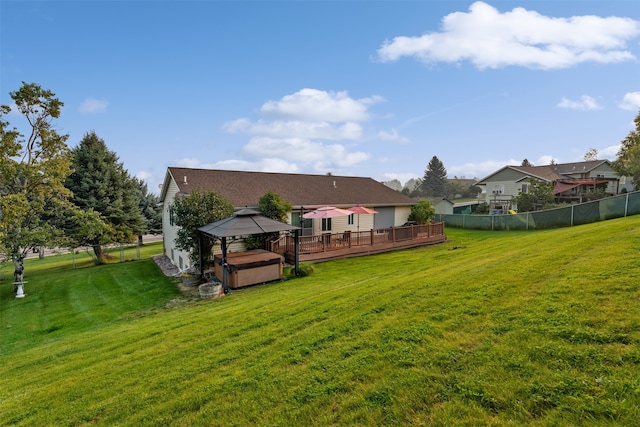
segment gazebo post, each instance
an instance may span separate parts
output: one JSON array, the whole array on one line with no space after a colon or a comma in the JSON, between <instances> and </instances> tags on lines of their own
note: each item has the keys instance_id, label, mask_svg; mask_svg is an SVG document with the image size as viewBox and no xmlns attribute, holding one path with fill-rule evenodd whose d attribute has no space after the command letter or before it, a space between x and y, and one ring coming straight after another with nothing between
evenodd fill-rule
<instances>
[{"instance_id":1,"label":"gazebo post","mask_svg":"<svg viewBox=\"0 0 640 427\"><path fill-rule=\"evenodd\" d=\"M294 233L294 272L295 276L299 276L299 230L295 228Z\"/></svg>"},{"instance_id":2,"label":"gazebo post","mask_svg":"<svg viewBox=\"0 0 640 427\"><path fill-rule=\"evenodd\" d=\"M222 260L221 258L222 266L222 284L225 294L229 292L228 281L228 277L227 254L227 241L226 237L222 237Z\"/></svg>"},{"instance_id":3,"label":"gazebo post","mask_svg":"<svg viewBox=\"0 0 640 427\"><path fill-rule=\"evenodd\" d=\"M199 256L200 276L202 278L204 274L203 271L204 260L203 253L203 244L202 240L203 236L202 237L202 232L198 230L198 238Z\"/></svg>"}]
</instances>

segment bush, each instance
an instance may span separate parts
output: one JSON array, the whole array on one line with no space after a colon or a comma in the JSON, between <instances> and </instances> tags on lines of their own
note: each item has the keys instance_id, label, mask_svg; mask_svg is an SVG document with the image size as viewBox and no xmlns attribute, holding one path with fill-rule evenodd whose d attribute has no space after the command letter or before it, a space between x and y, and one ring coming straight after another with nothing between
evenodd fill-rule
<instances>
[{"instance_id":1,"label":"bush","mask_svg":"<svg viewBox=\"0 0 640 427\"><path fill-rule=\"evenodd\" d=\"M314 270L312 265L306 264L300 264L299 267L299 274L297 277L295 274L295 269L293 266L287 267L283 270L283 276L286 278L304 277L308 276L312 274Z\"/></svg>"},{"instance_id":2,"label":"bush","mask_svg":"<svg viewBox=\"0 0 640 427\"><path fill-rule=\"evenodd\" d=\"M489 214L490 210L490 208L488 204L486 203L482 203L478 205L476 211L475 209L475 214Z\"/></svg>"}]
</instances>

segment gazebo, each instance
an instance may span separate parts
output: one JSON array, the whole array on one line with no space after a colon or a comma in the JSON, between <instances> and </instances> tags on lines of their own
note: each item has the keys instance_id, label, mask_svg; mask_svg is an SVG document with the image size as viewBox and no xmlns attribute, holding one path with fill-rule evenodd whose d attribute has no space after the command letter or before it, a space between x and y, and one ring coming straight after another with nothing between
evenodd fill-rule
<instances>
[{"instance_id":1,"label":"gazebo","mask_svg":"<svg viewBox=\"0 0 640 427\"><path fill-rule=\"evenodd\" d=\"M298 236L300 227L283 223L263 216L257 211L249 208L245 208L236 212L233 216L198 228L199 235L200 255L200 266L204 266L204 260L202 240L203 234L221 239L223 277L222 282L225 293L229 292L228 281L228 275L229 269L227 251L227 239L237 237L285 231L294 231L295 251L295 273L298 274L299 268L299 259Z\"/></svg>"}]
</instances>

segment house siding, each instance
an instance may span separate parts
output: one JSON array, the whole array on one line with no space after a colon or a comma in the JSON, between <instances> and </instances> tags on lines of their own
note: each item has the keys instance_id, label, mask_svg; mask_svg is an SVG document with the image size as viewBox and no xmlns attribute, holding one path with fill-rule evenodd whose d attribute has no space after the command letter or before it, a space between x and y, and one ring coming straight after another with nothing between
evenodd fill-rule
<instances>
[{"instance_id":1,"label":"house siding","mask_svg":"<svg viewBox=\"0 0 640 427\"><path fill-rule=\"evenodd\" d=\"M163 233L163 244L166 256L170 258L175 265L182 269L187 269L192 265L187 252L180 250L175 247L175 240L177 236L178 227L171 225L170 211L172 203L179 191L178 187L174 180L170 180L168 188L166 192L165 203L163 203L162 215Z\"/></svg>"},{"instance_id":2,"label":"house siding","mask_svg":"<svg viewBox=\"0 0 640 427\"><path fill-rule=\"evenodd\" d=\"M406 206L404 207L395 207L394 220L394 226L400 226L407 222L409 216L411 212L411 208Z\"/></svg>"}]
</instances>

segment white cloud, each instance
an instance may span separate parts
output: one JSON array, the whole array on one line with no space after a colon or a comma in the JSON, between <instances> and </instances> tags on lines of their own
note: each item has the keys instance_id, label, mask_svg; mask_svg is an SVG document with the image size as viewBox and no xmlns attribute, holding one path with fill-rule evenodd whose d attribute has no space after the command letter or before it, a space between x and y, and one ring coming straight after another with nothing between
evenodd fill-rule
<instances>
[{"instance_id":1,"label":"white cloud","mask_svg":"<svg viewBox=\"0 0 640 427\"><path fill-rule=\"evenodd\" d=\"M369 159L370 155L365 152L356 150L342 142L347 141L351 144L361 142L365 136L361 123L371 118L369 107L383 99L377 96L359 99L352 98L345 92L330 92L307 88L283 97L279 100L265 102L259 111L263 117L254 121L245 117L223 124L223 129L230 133L246 134L251 136L250 141L239 150L244 160L227 161L226 166L232 163L234 168L277 168L277 171L286 172L293 169L312 170L321 173L349 170L354 166ZM379 137L400 139L397 133L382 133Z\"/></svg>"},{"instance_id":2,"label":"white cloud","mask_svg":"<svg viewBox=\"0 0 640 427\"><path fill-rule=\"evenodd\" d=\"M378 138L383 141L397 142L404 144L410 142L407 138L402 136L398 133L397 129L392 129L388 131L382 130L378 132Z\"/></svg>"},{"instance_id":3,"label":"white cloud","mask_svg":"<svg viewBox=\"0 0 640 427\"><path fill-rule=\"evenodd\" d=\"M105 112L109 104L107 100L100 100L92 98L87 98L82 102L78 108L78 111L83 114L96 114Z\"/></svg>"},{"instance_id":4,"label":"white cloud","mask_svg":"<svg viewBox=\"0 0 640 427\"><path fill-rule=\"evenodd\" d=\"M153 176L153 174L145 171L140 171L135 174L135 177L142 181L149 182L149 181Z\"/></svg>"},{"instance_id":5,"label":"white cloud","mask_svg":"<svg viewBox=\"0 0 640 427\"><path fill-rule=\"evenodd\" d=\"M630 92L625 94L622 101L619 105L619 107L625 110L635 111L640 109L640 92Z\"/></svg>"},{"instance_id":6,"label":"white cloud","mask_svg":"<svg viewBox=\"0 0 640 427\"><path fill-rule=\"evenodd\" d=\"M553 162L557 163L561 163L561 161L557 158L551 155L541 155L543 156L539 157L537 161L533 162L534 166L540 166L549 165ZM520 164L520 161L519 163L516 164Z\"/></svg>"},{"instance_id":7,"label":"white cloud","mask_svg":"<svg viewBox=\"0 0 640 427\"><path fill-rule=\"evenodd\" d=\"M335 140L343 139L356 140L362 138L362 128L358 123L350 122L344 123L340 125L331 123L324 121L320 122L312 121L266 121L260 120L256 122L252 122L247 119L240 119L224 124L223 129L231 133L244 133L254 135L259 135L284 138L292 136L307 138L317 138Z\"/></svg>"},{"instance_id":8,"label":"white cloud","mask_svg":"<svg viewBox=\"0 0 640 427\"><path fill-rule=\"evenodd\" d=\"M176 162L177 166L193 168L231 170L252 171L269 172L292 173L297 173L301 171L296 164L288 162L284 160L275 158L265 158L254 161L238 160L226 160L210 163L202 163L197 159L180 159Z\"/></svg>"},{"instance_id":9,"label":"white cloud","mask_svg":"<svg viewBox=\"0 0 640 427\"><path fill-rule=\"evenodd\" d=\"M340 144L325 144L304 139L298 138L278 138L256 137L251 139L249 143L242 148L242 152L250 158L258 159L268 157L277 158L293 162L297 162L310 165L318 172L323 172L336 168L348 168L369 159L369 154L362 152L349 152L345 146Z\"/></svg>"},{"instance_id":10,"label":"white cloud","mask_svg":"<svg viewBox=\"0 0 640 427\"><path fill-rule=\"evenodd\" d=\"M595 99L587 95L583 95L579 101L573 101L563 97L556 107L565 108L579 110L586 110L590 111L594 110L598 110L602 108Z\"/></svg>"},{"instance_id":11,"label":"white cloud","mask_svg":"<svg viewBox=\"0 0 640 427\"><path fill-rule=\"evenodd\" d=\"M617 158L617 154L620 148L620 144L619 144L607 147L598 150L599 158L602 159L614 160Z\"/></svg>"},{"instance_id":12,"label":"white cloud","mask_svg":"<svg viewBox=\"0 0 640 427\"><path fill-rule=\"evenodd\" d=\"M327 122L347 122L352 121L359 122L369 119L368 107L383 100L380 96L374 96L369 98L355 99L351 98L346 91L334 92L323 91L315 89L305 88L293 94L284 96L278 101L268 101L262 106L260 111L266 116L272 117Z\"/></svg>"},{"instance_id":13,"label":"white cloud","mask_svg":"<svg viewBox=\"0 0 640 427\"><path fill-rule=\"evenodd\" d=\"M386 62L395 61L405 56L414 57L426 63L469 61L480 69L519 66L537 69L556 69L570 67L584 62L612 63L634 59L634 55L626 48L626 42L640 34L640 22L627 18L616 17L578 16L567 18L550 17L518 7L509 12L501 13L491 5L478 1L471 5L468 13L455 11L442 19L442 31L430 33L415 37L399 36L384 42L377 52L379 61Z\"/></svg>"},{"instance_id":14,"label":"white cloud","mask_svg":"<svg viewBox=\"0 0 640 427\"><path fill-rule=\"evenodd\" d=\"M506 161L494 160L490 160L477 163L466 163L461 165L457 165L447 168L448 176L450 177L457 176L474 177L479 179L483 178L496 171L508 165L518 165L522 162L512 159Z\"/></svg>"}]
</instances>

